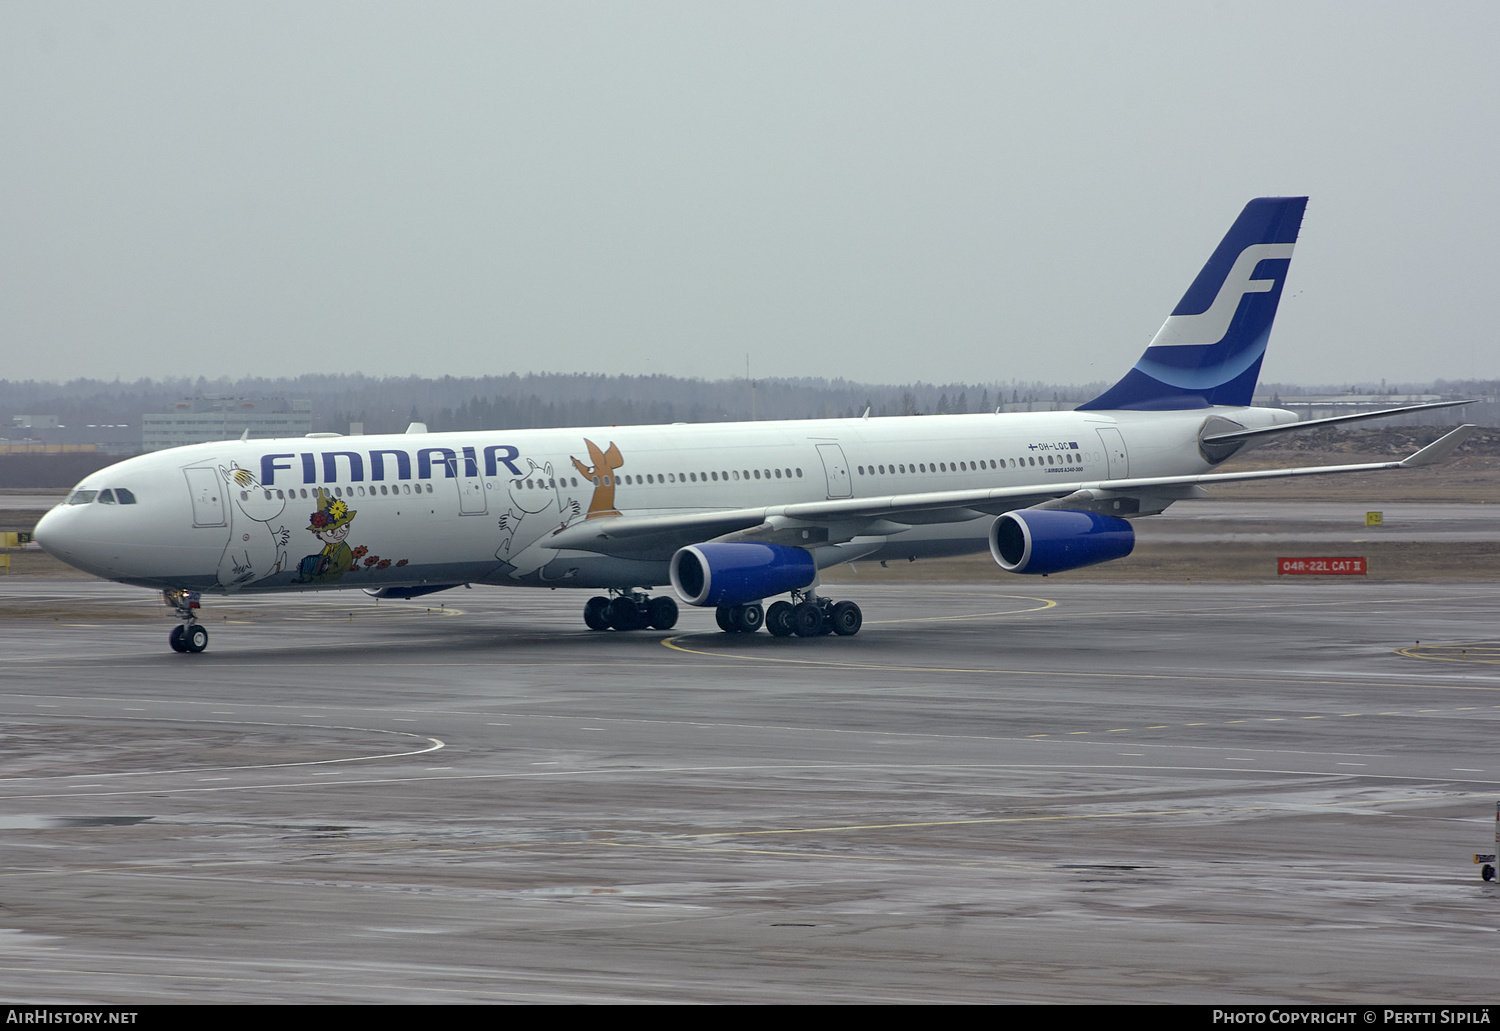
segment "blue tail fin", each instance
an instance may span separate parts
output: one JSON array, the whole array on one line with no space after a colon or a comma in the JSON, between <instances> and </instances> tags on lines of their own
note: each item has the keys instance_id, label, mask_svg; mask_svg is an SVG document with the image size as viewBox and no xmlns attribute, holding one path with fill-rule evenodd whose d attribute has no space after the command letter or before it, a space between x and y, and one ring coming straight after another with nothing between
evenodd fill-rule
<instances>
[{"instance_id":1,"label":"blue tail fin","mask_svg":"<svg viewBox=\"0 0 1500 1031\"><path fill-rule=\"evenodd\" d=\"M1136 365L1116 384L1078 410L1162 410L1250 404L1306 204L1307 197L1258 198L1248 203Z\"/></svg>"}]
</instances>

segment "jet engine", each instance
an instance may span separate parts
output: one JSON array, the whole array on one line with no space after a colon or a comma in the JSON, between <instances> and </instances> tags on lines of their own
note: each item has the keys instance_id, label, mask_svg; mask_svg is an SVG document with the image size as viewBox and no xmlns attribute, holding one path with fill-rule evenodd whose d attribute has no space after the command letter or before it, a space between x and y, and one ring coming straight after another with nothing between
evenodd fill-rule
<instances>
[{"instance_id":1,"label":"jet engine","mask_svg":"<svg viewBox=\"0 0 1500 1031\"><path fill-rule=\"evenodd\" d=\"M1076 510L1025 509L1006 513L994 520L989 533L990 550L996 562L1006 571L1016 573L1046 574L1079 568L1124 557L1131 553L1134 543L1134 533L1130 523L1117 517Z\"/></svg>"},{"instance_id":2,"label":"jet engine","mask_svg":"<svg viewBox=\"0 0 1500 1031\"><path fill-rule=\"evenodd\" d=\"M811 585L816 578L816 567L811 554L804 549L756 542L709 542L680 548L672 557L669 570L672 587L684 602L698 606L731 606L745 604Z\"/></svg>"}]
</instances>

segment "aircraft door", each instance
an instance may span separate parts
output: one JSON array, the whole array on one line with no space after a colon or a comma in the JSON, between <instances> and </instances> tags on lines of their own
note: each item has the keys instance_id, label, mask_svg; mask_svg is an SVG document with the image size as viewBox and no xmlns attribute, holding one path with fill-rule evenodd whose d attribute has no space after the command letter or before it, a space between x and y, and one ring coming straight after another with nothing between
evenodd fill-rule
<instances>
[{"instance_id":1,"label":"aircraft door","mask_svg":"<svg viewBox=\"0 0 1500 1031\"><path fill-rule=\"evenodd\" d=\"M225 503L225 492L228 488L219 474L216 466L184 467L193 508L193 526L198 527L227 527Z\"/></svg>"},{"instance_id":2,"label":"aircraft door","mask_svg":"<svg viewBox=\"0 0 1500 1031\"><path fill-rule=\"evenodd\" d=\"M817 444L817 449L823 464L827 480L828 499L847 498L852 496L852 482L847 461L840 445L833 443Z\"/></svg>"},{"instance_id":3,"label":"aircraft door","mask_svg":"<svg viewBox=\"0 0 1500 1031\"><path fill-rule=\"evenodd\" d=\"M483 480L476 475L467 475L467 468L471 463L467 458L462 462L464 475L460 475L460 460L456 458L444 462L448 475L456 485L458 494L460 515L484 515L488 509Z\"/></svg>"},{"instance_id":4,"label":"aircraft door","mask_svg":"<svg viewBox=\"0 0 1500 1031\"><path fill-rule=\"evenodd\" d=\"M1123 437L1117 428L1098 428L1098 433L1103 445L1108 466L1108 479L1129 478L1129 465L1128 454Z\"/></svg>"},{"instance_id":5,"label":"aircraft door","mask_svg":"<svg viewBox=\"0 0 1500 1031\"><path fill-rule=\"evenodd\" d=\"M487 508L487 504L483 481L476 477L463 476L457 479L458 485L461 515L485 515Z\"/></svg>"}]
</instances>

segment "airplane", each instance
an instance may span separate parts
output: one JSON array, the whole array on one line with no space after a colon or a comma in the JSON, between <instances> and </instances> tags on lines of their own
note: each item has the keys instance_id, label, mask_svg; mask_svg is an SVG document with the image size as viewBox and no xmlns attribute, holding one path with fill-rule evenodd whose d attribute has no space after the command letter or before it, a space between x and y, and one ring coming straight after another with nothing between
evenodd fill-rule
<instances>
[{"instance_id":1,"label":"airplane","mask_svg":"<svg viewBox=\"0 0 1500 1031\"><path fill-rule=\"evenodd\" d=\"M1136 363L1118 382L1074 411L821 420L435 433L414 422L404 434L344 436L336 433L191 445L134 457L89 475L36 525L35 541L71 566L111 580L161 590L178 620L168 640L176 652L202 653L209 638L197 615L201 596L360 588L377 597L409 598L466 585L593 589L582 614L589 630L672 629L680 612L672 597L649 592L667 583L685 604L713 608L723 631L805 637L858 634L864 621L858 604L819 592L819 571L839 563L989 553L1009 573L1046 575L1122 558L1134 548L1132 519L1155 514L1215 483L1425 466L1444 460L1475 428L1464 424L1401 461L1222 473L1212 471L1230 457L1288 432L1470 402L1441 402L1305 421L1286 411L1250 405L1306 205L1306 196L1250 200Z\"/></svg>"}]
</instances>

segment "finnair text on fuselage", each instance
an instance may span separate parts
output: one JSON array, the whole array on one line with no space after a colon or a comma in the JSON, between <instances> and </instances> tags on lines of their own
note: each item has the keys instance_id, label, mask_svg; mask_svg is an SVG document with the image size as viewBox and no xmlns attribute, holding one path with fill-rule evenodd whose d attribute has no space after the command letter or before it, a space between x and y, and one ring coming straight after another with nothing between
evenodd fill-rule
<instances>
[{"instance_id":1,"label":"finnair text on fuselage","mask_svg":"<svg viewBox=\"0 0 1500 1031\"><path fill-rule=\"evenodd\" d=\"M300 459L301 483L365 482L367 457L370 481L409 480L413 478L413 452L392 447L366 451L343 450L312 452L284 452L261 455L260 462L261 484L275 487L278 472L292 473L293 467L288 460ZM464 475L477 477L480 463L478 445L460 445L457 449L449 447L428 447L415 449L416 479L432 479L435 467L451 478L458 475L458 462L462 459ZM485 476L497 476L502 466L516 477L524 474L514 461L521 455L515 446L497 444L483 447L482 458Z\"/></svg>"}]
</instances>

